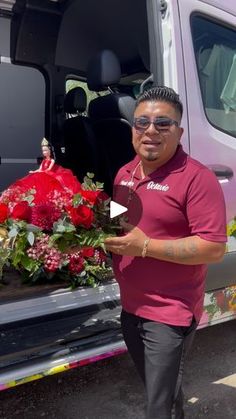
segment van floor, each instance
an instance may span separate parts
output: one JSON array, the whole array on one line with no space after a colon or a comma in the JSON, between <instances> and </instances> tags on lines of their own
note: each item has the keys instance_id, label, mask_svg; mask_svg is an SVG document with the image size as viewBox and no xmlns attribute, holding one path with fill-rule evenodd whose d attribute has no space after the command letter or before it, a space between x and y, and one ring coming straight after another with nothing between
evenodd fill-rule
<instances>
[{"instance_id":1,"label":"van floor","mask_svg":"<svg viewBox=\"0 0 236 419\"><path fill-rule=\"evenodd\" d=\"M42 358L60 357L63 351L93 350L97 344L97 347L109 345L121 340L119 317L120 317L120 302L116 284L112 281L106 281L105 286L97 288L81 287L71 293L66 283L58 283L32 286L22 285L19 276L12 272L5 276L8 283L0 288L0 313L1 323L0 370L4 373L3 369L24 363L25 367L30 362L37 362Z\"/></svg>"},{"instance_id":2,"label":"van floor","mask_svg":"<svg viewBox=\"0 0 236 419\"><path fill-rule=\"evenodd\" d=\"M62 281L54 280L50 283L31 284L23 283L20 273L16 271L8 269L4 272L3 277L0 281L0 299L1 303L11 302L33 297L38 297L46 295L51 292L59 288L69 289L70 285L67 283Z\"/></svg>"},{"instance_id":3,"label":"van floor","mask_svg":"<svg viewBox=\"0 0 236 419\"><path fill-rule=\"evenodd\" d=\"M0 304L11 302L19 301L30 298L38 297L42 297L47 295L59 289L65 291L71 291L71 286L68 282L54 278L44 283L42 281L35 284L25 283L22 280L20 273L13 269L8 269L4 270L3 276L0 280ZM101 285L114 282L113 274L108 274L107 279L102 282ZM75 289L85 289L81 286ZM90 288L92 287L85 287Z\"/></svg>"}]
</instances>

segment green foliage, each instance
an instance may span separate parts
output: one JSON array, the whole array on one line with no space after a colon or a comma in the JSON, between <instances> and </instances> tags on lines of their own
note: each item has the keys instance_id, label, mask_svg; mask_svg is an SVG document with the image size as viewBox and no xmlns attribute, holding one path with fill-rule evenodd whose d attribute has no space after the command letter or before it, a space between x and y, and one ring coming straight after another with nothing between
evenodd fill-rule
<instances>
[{"instance_id":1,"label":"green foliage","mask_svg":"<svg viewBox=\"0 0 236 419\"><path fill-rule=\"evenodd\" d=\"M213 303L205 307L205 311L206 310L208 314L210 319L218 312L220 311L219 308L215 302L215 304Z\"/></svg>"},{"instance_id":2,"label":"green foliage","mask_svg":"<svg viewBox=\"0 0 236 419\"><path fill-rule=\"evenodd\" d=\"M3 274L3 269L4 267L7 263L8 259L10 255L10 249L8 248L3 247L0 242L0 279L2 278Z\"/></svg>"},{"instance_id":3,"label":"green foliage","mask_svg":"<svg viewBox=\"0 0 236 419\"><path fill-rule=\"evenodd\" d=\"M85 90L87 99L87 109L90 102L90 101L98 97L99 96L103 96L109 94L109 92L108 90L97 93L89 90L86 82L80 80L72 79L68 79L66 82L66 93L71 90L77 87L81 87Z\"/></svg>"},{"instance_id":4,"label":"green foliage","mask_svg":"<svg viewBox=\"0 0 236 419\"><path fill-rule=\"evenodd\" d=\"M68 233L75 232L76 230L75 226L71 223L67 221L66 217L62 219L57 220L59 221L57 222L55 222L53 226L53 233Z\"/></svg>"},{"instance_id":5,"label":"green foliage","mask_svg":"<svg viewBox=\"0 0 236 419\"><path fill-rule=\"evenodd\" d=\"M77 207L82 204L83 200L81 195L82 194L79 193L75 194L72 201L72 205L75 207Z\"/></svg>"},{"instance_id":6,"label":"green foliage","mask_svg":"<svg viewBox=\"0 0 236 419\"><path fill-rule=\"evenodd\" d=\"M104 184L100 182L95 182L93 181L94 175L93 173L87 173L87 176L84 177L84 183L83 181L82 186L84 190L101 191L103 190Z\"/></svg>"}]
</instances>

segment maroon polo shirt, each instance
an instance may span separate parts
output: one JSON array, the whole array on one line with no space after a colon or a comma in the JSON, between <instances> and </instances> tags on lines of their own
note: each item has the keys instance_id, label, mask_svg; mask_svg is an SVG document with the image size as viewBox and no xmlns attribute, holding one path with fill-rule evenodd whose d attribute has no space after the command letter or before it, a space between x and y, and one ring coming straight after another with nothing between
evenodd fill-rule
<instances>
[{"instance_id":1,"label":"maroon polo shirt","mask_svg":"<svg viewBox=\"0 0 236 419\"><path fill-rule=\"evenodd\" d=\"M142 180L139 167L137 167L139 160L138 156L132 161L120 169L115 179L114 200L126 207L129 199L128 212L129 223L137 225L149 237L155 239L172 240L196 235L207 241L218 242L226 242L226 226L225 203L221 187L215 175L206 167L186 154L180 145L174 156L164 165ZM160 260L149 257L136 257L113 255L113 263L115 276L119 284L123 309L130 313L152 320L173 325L187 326L191 323L193 315L199 323L202 314L204 295L204 285L207 269L206 265L184 265ZM128 198L130 187L135 193ZM128 187L117 187L117 185L123 185ZM131 185L132 173L133 181Z\"/></svg>"}]
</instances>

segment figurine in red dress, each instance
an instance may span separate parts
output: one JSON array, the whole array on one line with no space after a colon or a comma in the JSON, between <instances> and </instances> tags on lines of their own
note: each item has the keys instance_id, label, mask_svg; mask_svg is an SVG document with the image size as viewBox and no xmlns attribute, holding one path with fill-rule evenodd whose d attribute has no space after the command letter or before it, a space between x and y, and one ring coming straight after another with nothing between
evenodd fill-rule
<instances>
[{"instance_id":1,"label":"figurine in red dress","mask_svg":"<svg viewBox=\"0 0 236 419\"><path fill-rule=\"evenodd\" d=\"M52 148L48 141L44 138L41 143L43 158L40 168L34 171L30 171L28 175L18 180L7 189L11 189L16 188L20 189L22 193L30 190L34 190L34 203L45 201L45 197L47 197L52 191L66 192L70 195L73 195L77 193L81 190L81 185L70 169L63 168L62 166L56 164L53 157L53 153Z\"/></svg>"}]
</instances>

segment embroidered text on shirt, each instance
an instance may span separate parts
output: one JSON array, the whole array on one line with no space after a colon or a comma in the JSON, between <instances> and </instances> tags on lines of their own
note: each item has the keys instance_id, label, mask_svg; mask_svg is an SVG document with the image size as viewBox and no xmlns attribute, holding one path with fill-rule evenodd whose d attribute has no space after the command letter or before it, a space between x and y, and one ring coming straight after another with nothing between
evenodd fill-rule
<instances>
[{"instance_id":1,"label":"embroidered text on shirt","mask_svg":"<svg viewBox=\"0 0 236 419\"><path fill-rule=\"evenodd\" d=\"M122 185L127 186L133 186L134 184L134 182L132 181L127 181L123 180L119 183Z\"/></svg>"},{"instance_id":2,"label":"embroidered text on shirt","mask_svg":"<svg viewBox=\"0 0 236 419\"><path fill-rule=\"evenodd\" d=\"M153 183L155 182L151 181L147 184L147 189L152 189L164 191L168 191L169 190L169 186L166 184L167 185L162 185L158 183Z\"/></svg>"}]
</instances>

